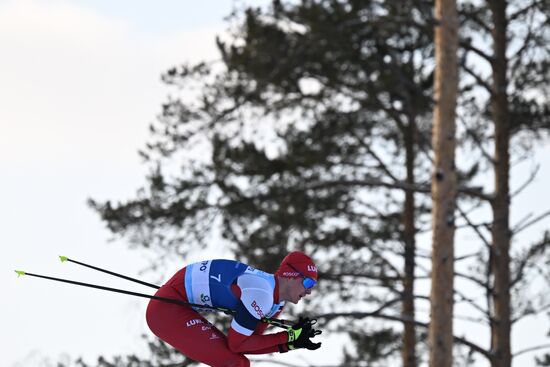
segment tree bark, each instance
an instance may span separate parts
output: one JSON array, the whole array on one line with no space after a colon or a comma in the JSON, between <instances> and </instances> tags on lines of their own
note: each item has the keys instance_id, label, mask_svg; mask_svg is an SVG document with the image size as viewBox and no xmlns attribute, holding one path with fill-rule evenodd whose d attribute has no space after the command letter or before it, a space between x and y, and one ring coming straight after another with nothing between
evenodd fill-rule
<instances>
[{"instance_id":1,"label":"tree bark","mask_svg":"<svg viewBox=\"0 0 550 367\"><path fill-rule=\"evenodd\" d=\"M489 4L492 14L493 27L492 34L494 51L492 69L492 99L491 104L495 135L495 150L494 154L495 168L495 194L492 203L493 216L492 229L491 270L494 277L494 284L492 297L493 311L493 320L491 324L491 348L493 356L492 367L511 367L511 349L510 344L511 322L510 295L510 259L509 255L510 245L509 210L510 200L509 185L510 156L509 151L510 137L509 118L507 100L507 81L506 77L507 65L506 53L506 2L501 0L490 0Z\"/></svg>"},{"instance_id":2,"label":"tree bark","mask_svg":"<svg viewBox=\"0 0 550 367\"><path fill-rule=\"evenodd\" d=\"M433 236L432 253L431 318L429 330L429 366L434 367L452 367L453 331L453 314L454 238L455 227L454 218L456 194L456 174L454 165L455 147L455 121L458 80L457 50L458 44L458 20L455 0L435 0L435 15L438 22L435 28L435 53L436 57L435 76L435 100L433 134L432 142L435 155L432 189L433 208L432 213Z\"/></svg>"}]
</instances>

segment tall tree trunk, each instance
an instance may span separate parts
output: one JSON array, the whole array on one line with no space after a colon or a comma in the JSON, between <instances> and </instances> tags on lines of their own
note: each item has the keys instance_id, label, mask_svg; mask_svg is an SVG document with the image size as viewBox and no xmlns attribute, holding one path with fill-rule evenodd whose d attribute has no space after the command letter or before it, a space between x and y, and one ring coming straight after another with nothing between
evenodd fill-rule
<instances>
[{"instance_id":1,"label":"tall tree trunk","mask_svg":"<svg viewBox=\"0 0 550 367\"><path fill-rule=\"evenodd\" d=\"M404 218L404 254L405 260L403 302L402 315L405 321L404 326L402 355L403 367L416 367L416 352L415 354L416 341L414 321L415 317L414 299L415 261L415 211L414 190L407 190L405 193ZM415 150L414 152L416 127L414 117L408 119L409 120L405 133L406 167L406 182L412 186L415 184L414 173Z\"/></svg>"},{"instance_id":2,"label":"tall tree trunk","mask_svg":"<svg viewBox=\"0 0 550 367\"><path fill-rule=\"evenodd\" d=\"M492 12L493 28L492 32L494 55L493 69L492 100L492 115L495 127L495 151L494 155L495 167L495 193L492 205L493 210L491 268L494 277L493 298L493 321L491 325L491 347L493 354L492 367L511 367L510 337L511 329L510 288L510 261L509 254L510 244L509 211L510 200L509 189L509 178L510 160L509 149L510 139L509 118L507 100L507 82L506 73L507 69L506 48L506 1L498 0L490 0L489 4Z\"/></svg>"},{"instance_id":3,"label":"tall tree trunk","mask_svg":"<svg viewBox=\"0 0 550 367\"><path fill-rule=\"evenodd\" d=\"M435 0L435 15L438 23L435 28L435 54L436 58L435 81L435 100L433 134L433 146L435 157L432 185L432 198L433 202L432 219L433 230L431 292L431 318L429 332L429 366L434 367L452 367L453 331L453 318L454 234L455 228L454 217L456 194L456 174L454 165L455 147L455 120L458 79L457 51L458 43L457 35L458 31L456 0Z\"/></svg>"},{"instance_id":4,"label":"tall tree trunk","mask_svg":"<svg viewBox=\"0 0 550 367\"><path fill-rule=\"evenodd\" d=\"M408 190L405 192L404 229L405 259L405 277L403 283L403 305L402 316L405 321L403 335L403 346L402 353L403 367L416 367L416 339L414 321L414 275L416 244L415 240L416 230L414 225L415 219L415 215L414 190ZM415 184L414 173L414 168L415 152L414 152L416 128L414 117L410 118L405 133L405 142L407 177L407 183L412 186Z\"/></svg>"}]
</instances>

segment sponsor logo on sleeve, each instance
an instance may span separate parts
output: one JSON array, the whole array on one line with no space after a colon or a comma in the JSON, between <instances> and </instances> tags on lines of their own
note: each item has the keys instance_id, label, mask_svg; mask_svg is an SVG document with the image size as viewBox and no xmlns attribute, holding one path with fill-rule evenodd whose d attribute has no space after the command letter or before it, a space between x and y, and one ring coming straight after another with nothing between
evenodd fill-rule
<instances>
[{"instance_id":1,"label":"sponsor logo on sleeve","mask_svg":"<svg viewBox=\"0 0 550 367\"><path fill-rule=\"evenodd\" d=\"M264 314L260 307L256 302L255 299L251 304L251 306L257 314L258 315L262 318L264 317Z\"/></svg>"},{"instance_id":2,"label":"sponsor logo on sleeve","mask_svg":"<svg viewBox=\"0 0 550 367\"><path fill-rule=\"evenodd\" d=\"M202 293L201 292L200 298L203 303L208 303L210 301L210 297L209 296Z\"/></svg>"}]
</instances>

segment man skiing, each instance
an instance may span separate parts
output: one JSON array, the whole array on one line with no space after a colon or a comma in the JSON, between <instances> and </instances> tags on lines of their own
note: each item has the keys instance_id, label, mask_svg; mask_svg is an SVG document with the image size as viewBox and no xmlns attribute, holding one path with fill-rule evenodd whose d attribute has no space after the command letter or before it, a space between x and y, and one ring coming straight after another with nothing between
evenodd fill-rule
<instances>
[{"instance_id":1,"label":"man skiing","mask_svg":"<svg viewBox=\"0 0 550 367\"><path fill-rule=\"evenodd\" d=\"M319 333L311 328L311 322L307 319L302 319L286 331L262 335L268 325L262 319L276 318L281 312L286 302L297 304L302 298L310 294L317 281L317 269L311 258L301 252L296 251L288 254L283 260L275 274L270 274L236 261L228 260L209 260L189 265L177 272L155 295L161 297L178 299L186 302L233 310L234 314L230 329L227 336L202 316L194 308L154 300L150 301L146 314L147 323L154 334L191 359L215 367L246 367L251 365L245 354L263 354L277 352L283 353L293 349L304 348L311 350L318 349L322 343L313 343L310 339Z\"/></svg>"}]
</instances>

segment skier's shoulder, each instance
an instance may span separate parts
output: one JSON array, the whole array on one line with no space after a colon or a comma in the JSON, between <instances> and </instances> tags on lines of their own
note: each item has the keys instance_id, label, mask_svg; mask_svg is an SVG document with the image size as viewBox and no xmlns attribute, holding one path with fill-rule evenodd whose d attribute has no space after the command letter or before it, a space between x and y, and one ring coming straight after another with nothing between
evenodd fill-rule
<instances>
[{"instance_id":1,"label":"skier's shoulder","mask_svg":"<svg viewBox=\"0 0 550 367\"><path fill-rule=\"evenodd\" d=\"M240 299L251 314L258 316L258 318L263 318L270 312L274 304L274 292L275 284L274 277L270 274L254 269L249 267L246 271L237 278L237 284L240 289L241 293Z\"/></svg>"}]
</instances>

